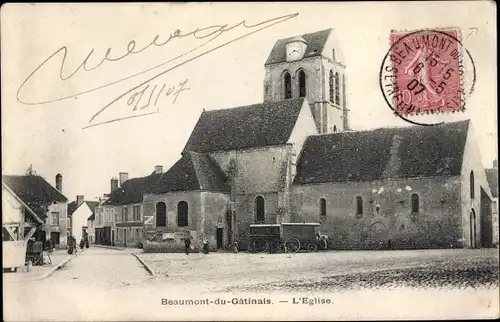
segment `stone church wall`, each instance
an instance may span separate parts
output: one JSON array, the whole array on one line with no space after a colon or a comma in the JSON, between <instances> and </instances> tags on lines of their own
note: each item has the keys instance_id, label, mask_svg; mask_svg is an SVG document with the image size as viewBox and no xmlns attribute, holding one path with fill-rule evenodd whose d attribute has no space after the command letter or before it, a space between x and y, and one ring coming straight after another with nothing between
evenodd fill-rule
<instances>
[{"instance_id":1,"label":"stone church wall","mask_svg":"<svg viewBox=\"0 0 500 322\"><path fill-rule=\"evenodd\" d=\"M228 234L231 229L228 224L226 217L230 205L229 196L228 194L212 192L201 192L202 204L202 212L204 218L202 224L203 230L199 229L200 239L202 236L208 240L211 249L214 250L217 248L217 228L222 229L223 235L223 248L227 247L228 239Z\"/></svg>"},{"instance_id":2,"label":"stone church wall","mask_svg":"<svg viewBox=\"0 0 500 322\"><path fill-rule=\"evenodd\" d=\"M435 177L429 178L381 181L319 184L315 185L293 185L292 190L292 222L320 222L321 233L328 235L331 243L335 249L368 249L387 248L390 239L392 248L440 248L463 247L460 194L460 177ZM419 195L419 214L411 213L411 196L413 192ZM362 197L363 205L363 215L357 215L356 202L357 196ZM320 216L320 198L326 198L326 216Z\"/></svg>"},{"instance_id":3,"label":"stone church wall","mask_svg":"<svg viewBox=\"0 0 500 322\"><path fill-rule=\"evenodd\" d=\"M144 225L147 229L156 231L159 239L163 239L163 234L167 234L168 239L164 241L169 244L172 251L182 251L184 248L184 236L187 230L191 233L193 243L202 243L199 240L199 228L202 227L202 201L201 192L197 191L191 192L177 192L158 195L146 194L143 199L144 201L144 219L148 216L154 216L150 225ZM178 203L181 201L186 201L188 205L188 227L178 227L177 217ZM163 201L166 205L167 215L167 227L156 227L156 204Z\"/></svg>"},{"instance_id":4,"label":"stone church wall","mask_svg":"<svg viewBox=\"0 0 500 322\"><path fill-rule=\"evenodd\" d=\"M487 230L491 231L492 223L491 206L489 212L484 210L484 205L481 204L481 189L483 189L488 197L491 204L491 192L487 181L478 146L472 126L470 124L469 133L466 143L462 168L461 198L462 202L462 220L464 224L464 242L466 247L470 247L474 246L479 247L482 245L481 238L483 233L482 229L485 225ZM472 224L475 228L475 244L471 243L471 213L473 210L475 214L475 226L473 222ZM470 189L470 174L472 170L474 174L474 198L471 198Z\"/></svg>"}]
</instances>

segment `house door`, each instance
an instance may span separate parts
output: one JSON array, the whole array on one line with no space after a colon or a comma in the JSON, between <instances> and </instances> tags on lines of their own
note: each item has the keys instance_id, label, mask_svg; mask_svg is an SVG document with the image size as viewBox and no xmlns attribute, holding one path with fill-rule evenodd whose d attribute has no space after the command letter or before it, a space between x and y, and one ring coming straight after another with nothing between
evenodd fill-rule
<instances>
[{"instance_id":1,"label":"house door","mask_svg":"<svg viewBox=\"0 0 500 322\"><path fill-rule=\"evenodd\" d=\"M127 228L124 228L124 247L128 246L127 245Z\"/></svg>"},{"instance_id":2,"label":"house door","mask_svg":"<svg viewBox=\"0 0 500 322\"><path fill-rule=\"evenodd\" d=\"M111 245L114 245L115 236L115 232L113 228L111 231Z\"/></svg>"},{"instance_id":3,"label":"house door","mask_svg":"<svg viewBox=\"0 0 500 322\"><path fill-rule=\"evenodd\" d=\"M58 232L51 232L51 240L53 245L59 245L60 243L60 233Z\"/></svg>"},{"instance_id":4,"label":"house door","mask_svg":"<svg viewBox=\"0 0 500 322\"><path fill-rule=\"evenodd\" d=\"M476 219L475 212L472 208L470 215L470 247L472 248L476 248Z\"/></svg>"},{"instance_id":5,"label":"house door","mask_svg":"<svg viewBox=\"0 0 500 322\"><path fill-rule=\"evenodd\" d=\"M216 237L217 249L221 249L223 246L223 228L217 228L216 235Z\"/></svg>"}]
</instances>

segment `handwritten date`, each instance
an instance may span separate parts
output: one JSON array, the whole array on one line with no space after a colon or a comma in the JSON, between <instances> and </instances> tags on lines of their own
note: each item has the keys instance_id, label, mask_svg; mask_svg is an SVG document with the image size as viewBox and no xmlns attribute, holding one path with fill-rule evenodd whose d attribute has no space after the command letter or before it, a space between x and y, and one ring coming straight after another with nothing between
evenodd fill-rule
<instances>
[{"instance_id":1,"label":"handwritten date","mask_svg":"<svg viewBox=\"0 0 500 322\"><path fill-rule=\"evenodd\" d=\"M165 97L173 96L173 100L172 103L175 104L181 92L189 90L191 88L184 88L189 79L185 79L185 80L179 83L178 85L169 87L164 83L161 87L157 85L152 86L149 83L140 90L136 91L128 98L127 103L128 106L133 106L132 111L141 110L146 108L151 105L156 106L159 100L162 95L167 96ZM154 102L152 102L154 98Z\"/></svg>"}]
</instances>

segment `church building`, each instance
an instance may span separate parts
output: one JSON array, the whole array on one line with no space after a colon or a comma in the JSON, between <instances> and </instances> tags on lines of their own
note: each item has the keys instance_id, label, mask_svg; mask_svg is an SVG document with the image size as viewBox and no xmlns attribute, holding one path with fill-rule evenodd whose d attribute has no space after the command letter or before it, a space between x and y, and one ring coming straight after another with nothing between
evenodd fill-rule
<instances>
[{"instance_id":1,"label":"church building","mask_svg":"<svg viewBox=\"0 0 500 322\"><path fill-rule=\"evenodd\" d=\"M254 223L319 222L322 235L326 233L335 249L364 249L383 248L390 244L392 248L488 247L491 243L491 193L479 155L479 149L469 120L430 127L415 126L352 132L349 126L349 110L346 98L347 87L346 66L333 30L328 30L277 40L265 64L264 101L258 104L202 112L177 162L147 189L143 199L145 227L160 233L180 248L186 232L190 233L197 246L206 238L214 249L225 248L236 240L242 249L248 248L249 225Z\"/></svg>"}]
</instances>

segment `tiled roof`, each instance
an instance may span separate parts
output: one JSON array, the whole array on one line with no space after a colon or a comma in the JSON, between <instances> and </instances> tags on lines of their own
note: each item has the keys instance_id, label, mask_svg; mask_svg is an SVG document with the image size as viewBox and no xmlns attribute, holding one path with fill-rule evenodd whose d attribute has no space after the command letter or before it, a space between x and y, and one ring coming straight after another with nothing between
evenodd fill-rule
<instances>
[{"instance_id":1,"label":"tiled roof","mask_svg":"<svg viewBox=\"0 0 500 322\"><path fill-rule=\"evenodd\" d=\"M19 198L29 206L36 202L50 203L55 202L63 202L68 201L66 197L46 181L43 177L36 175L3 175L2 180Z\"/></svg>"},{"instance_id":2,"label":"tiled roof","mask_svg":"<svg viewBox=\"0 0 500 322\"><path fill-rule=\"evenodd\" d=\"M128 180L123 183L122 187L115 189L111 192L108 200L107 200L102 204L106 205L124 205L128 204L141 203L143 199L144 194L148 188L153 186L156 181L161 177L161 174L157 174L153 172L151 175L144 177L137 178L133 178Z\"/></svg>"},{"instance_id":3,"label":"tiled roof","mask_svg":"<svg viewBox=\"0 0 500 322\"><path fill-rule=\"evenodd\" d=\"M486 176L491 190L492 196L494 198L498 198L498 168L493 168L489 169L485 169Z\"/></svg>"},{"instance_id":4,"label":"tiled roof","mask_svg":"<svg viewBox=\"0 0 500 322\"><path fill-rule=\"evenodd\" d=\"M227 150L285 144L290 136L299 114L305 98L298 99L289 99L221 110L205 111L202 113L184 149L184 152L188 151L203 152Z\"/></svg>"},{"instance_id":5,"label":"tiled roof","mask_svg":"<svg viewBox=\"0 0 500 322\"><path fill-rule=\"evenodd\" d=\"M316 56L322 55L321 54L332 29L332 28L308 34L301 35L307 43L307 47L305 53L304 58ZM286 44L290 41L296 37L288 37L290 38L281 39L276 42L265 64L265 65L283 62L287 61L286 60Z\"/></svg>"},{"instance_id":6,"label":"tiled roof","mask_svg":"<svg viewBox=\"0 0 500 322\"><path fill-rule=\"evenodd\" d=\"M469 124L469 120L433 126L416 126L397 128L385 128L367 131L337 133L325 135L310 136L306 141L302 152L297 164L297 174L294 180L294 184L301 184L389 179L456 175L460 175Z\"/></svg>"},{"instance_id":7,"label":"tiled roof","mask_svg":"<svg viewBox=\"0 0 500 322\"><path fill-rule=\"evenodd\" d=\"M226 177L216 162L207 155L190 151L185 153L179 161L178 161L166 172L162 176L148 192L156 194L179 191L191 191L200 190L228 192L229 188Z\"/></svg>"}]
</instances>

